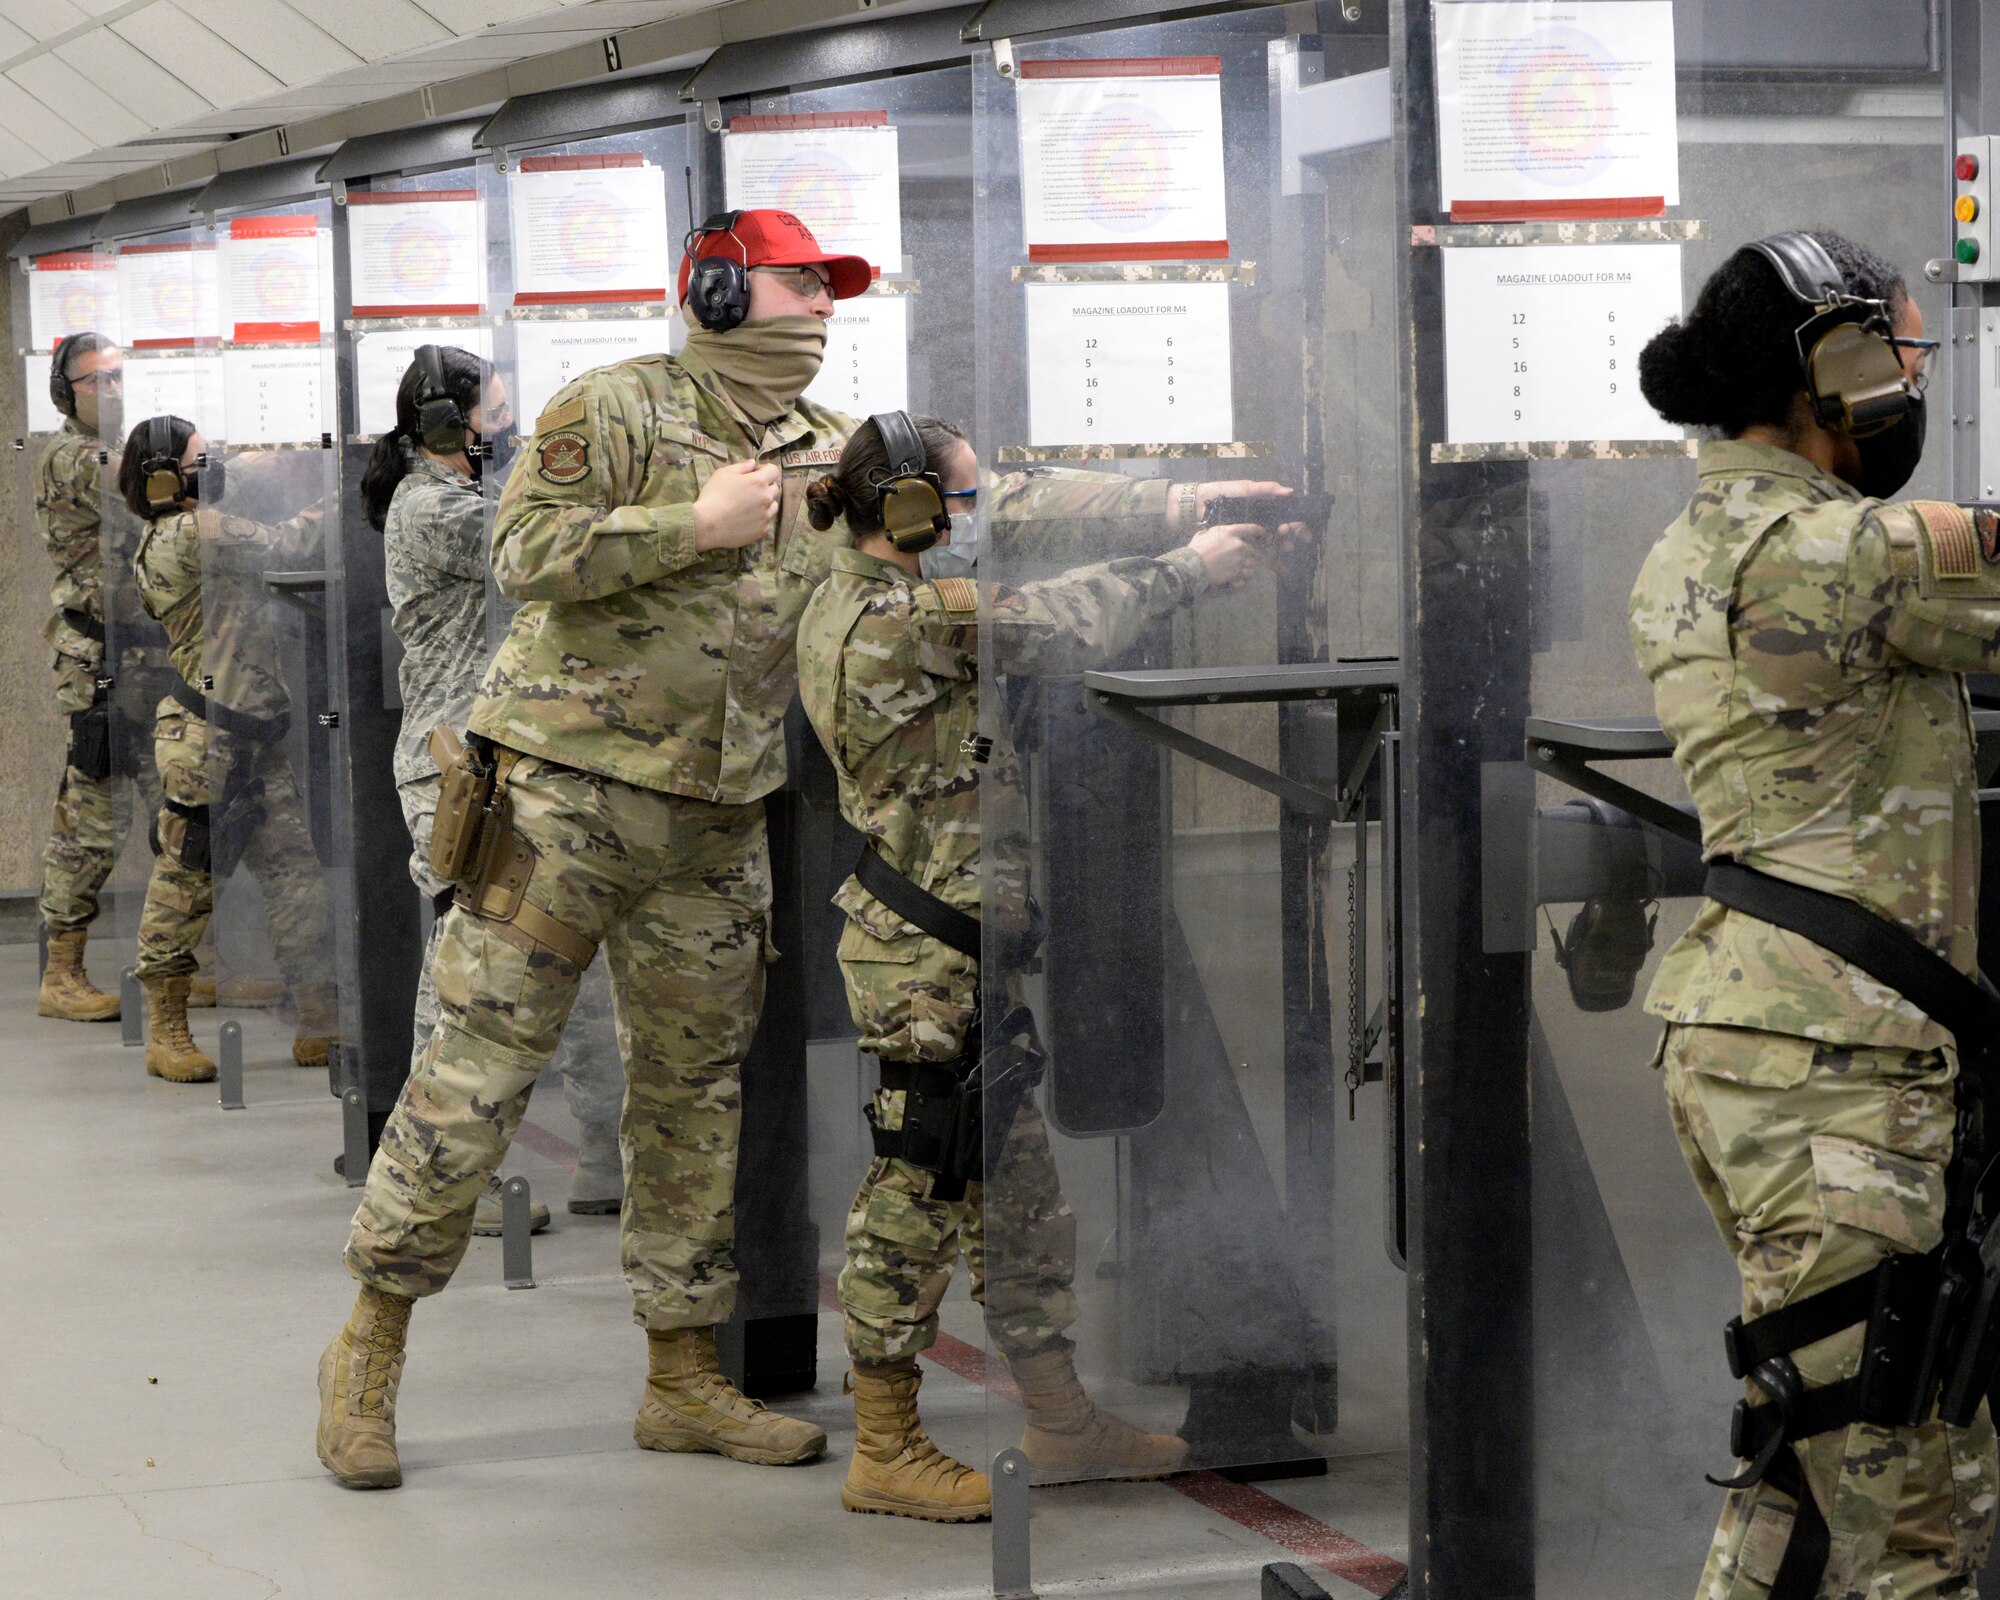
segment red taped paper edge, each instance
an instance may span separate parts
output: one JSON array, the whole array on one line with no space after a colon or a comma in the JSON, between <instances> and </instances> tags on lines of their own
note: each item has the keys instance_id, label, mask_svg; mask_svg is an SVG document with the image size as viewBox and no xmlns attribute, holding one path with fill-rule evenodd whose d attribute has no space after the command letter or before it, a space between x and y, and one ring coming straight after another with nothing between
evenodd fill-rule
<instances>
[{"instance_id":1,"label":"red taped paper edge","mask_svg":"<svg viewBox=\"0 0 2000 1600\"><path fill-rule=\"evenodd\" d=\"M887 110L862 111L790 114L744 115L732 117L728 124L728 132L771 132L883 127L889 122Z\"/></svg>"},{"instance_id":2,"label":"red taped paper edge","mask_svg":"<svg viewBox=\"0 0 2000 1600\"><path fill-rule=\"evenodd\" d=\"M622 289L526 292L515 295L516 306L661 303L667 298L664 288L654 289Z\"/></svg>"},{"instance_id":3,"label":"red taped paper edge","mask_svg":"<svg viewBox=\"0 0 2000 1600\"><path fill-rule=\"evenodd\" d=\"M311 214L240 217L230 222L230 236L232 240L245 239L302 238L313 236L318 230L317 218Z\"/></svg>"},{"instance_id":4,"label":"red taped paper edge","mask_svg":"<svg viewBox=\"0 0 2000 1600\"><path fill-rule=\"evenodd\" d=\"M1087 60L1035 60L1018 63L1017 76L1023 78L1071 79L1109 77L1152 77L1219 76L1221 67L1220 56L1184 56L1152 58L1111 58Z\"/></svg>"},{"instance_id":5,"label":"red taped paper edge","mask_svg":"<svg viewBox=\"0 0 2000 1600\"><path fill-rule=\"evenodd\" d=\"M477 200L477 191L473 189L386 191L382 192L350 191L348 201L349 206L447 202L469 202Z\"/></svg>"},{"instance_id":6,"label":"red taped paper edge","mask_svg":"<svg viewBox=\"0 0 2000 1600\"><path fill-rule=\"evenodd\" d=\"M1562 200L1508 201L1453 201L1448 208L1453 223L1485 223L1523 221L1607 220L1662 217L1667 207L1663 196Z\"/></svg>"},{"instance_id":7,"label":"red taped paper edge","mask_svg":"<svg viewBox=\"0 0 2000 1600\"><path fill-rule=\"evenodd\" d=\"M406 317L477 316L480 307L473 303L460 304L390 305L359 305L352 308L351 315L357 319Z\"/></svg>"},{"instance_id":8,"label":"red taped paper edge","mask_svg":"<svg viewBox=\"0 0 2000 1600\"><path fill-rule=\"evenodd\" d=\"M213 337L204 338L182 337L178 338L160 338L134 339L127 344L126 349L134 351L202 349L219 350L219 340Z\"/></svg>"},{"instance_id":9,"label":"red taped paper edge","mask_svg":"<svg viewBox=\"0 0 2000 1600\"><path fill-rule=\"evenodd\" d=\"M125 244L118 246L119 257L172 253L189 253L197 251L212 251L216 247L211 243L176 242L147 244Z\"/></svg>"},{"instance_id":10,"label":"red taped paper edge","mask_svg":"<svg viewBox=\"0 0 2000 1600\"><path fill-rule=\"evenodd\" d=\"M320 338L320 325L316 321L308 323L300 322L236 323L233 338L235 343L316 344Z\"/></svg>"},{"instance_id":11,"label":"red taped paper edge","mask_svg":"<svg viewBox=\"0 0 2000 1600\"><path fill-rule=\"evenodd\" d=\"M589 155L541 156L523 157L518 164L518 170L524 173L607 170L640 167L645 163L642 152L626 152L611 152Z\"/></svg>"},{"instance_id":12,"label":"red taped paper edge","mask_svg":"<svg viewBox=\"0 0 2000 1600\"><path fill-rule=\"evenodd\" d=\"M35 271L110 270L116 266L112 257L98 255L93 252L61 252L54 254L33 258L32 266Z\"/></svg>"},{"instance_id":13,"label":"red taped paper edge","mask_svg":"<svg viewBox=\"0 0 2000 1600\"><path fill-rule=\"evenodd\" d=\"M1226 259L1229 254L1228 240L1174 241L1139 243L1129 245L1085 244L1037 244L1028 246L1029 261L1044 263L1136 262L1170 260L1203 260Z\"/></svg>"}]
</instances>

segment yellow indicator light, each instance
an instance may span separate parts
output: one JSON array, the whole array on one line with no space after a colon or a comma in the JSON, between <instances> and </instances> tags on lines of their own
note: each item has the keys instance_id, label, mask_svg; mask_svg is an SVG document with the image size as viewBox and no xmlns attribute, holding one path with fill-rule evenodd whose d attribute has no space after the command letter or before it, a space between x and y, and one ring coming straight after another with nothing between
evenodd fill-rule
<instances>
[{"instance_id":1,"label":"yellow indicator light","mask_svg":"<svg viewBox=\"0 0 2000 1600\"><path fill-rule=\"evenodd\" d=\"M1979 216L1979 205L1976 197L1968 194L1957 197L1954 206L1954 215L1959 223L1971 223Z\"/></svg>"}]
</instances>

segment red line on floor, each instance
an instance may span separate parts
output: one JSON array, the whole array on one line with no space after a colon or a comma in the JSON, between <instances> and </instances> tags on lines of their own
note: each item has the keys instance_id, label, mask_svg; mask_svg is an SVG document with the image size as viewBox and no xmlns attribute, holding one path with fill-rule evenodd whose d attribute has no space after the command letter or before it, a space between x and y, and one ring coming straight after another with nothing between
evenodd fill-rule
<instances>
[{"instance_id":1,"label":"red line on floor","mask_svg":"<svg viewBox=\"0 0 2000 1600\"><path fill-rule=\"evenodd\" d=\"M550 1160L565 1163L574 1163L578 1155L578 1147L558 1135L523 1119L518 1128L514 1140L536 1154Z\"/></svg>"},{"instance_id":2,"label":"red line on floor","mask_svg":"<svg viewBox=\"0 0 2000 1600\"><path fill-rule=\"evenodd\" d=\"M1181 1494L1278 1544L1291 1553L1378 1597L1388 1595L1406 1574L1405 1565L1370 1548L1250 1484L1238 1483L1208 1470L1182 1474L1168 1481Z\"/></svg>"},{"instance_id":3,"label":"red line on floor","mask_svg":"<svg viewBox=\"0 0 2000 1600\"><path fill-rule=\"evenodd\" d=\"M1167 1485L1202 1506L1273 1542L1288 1552L1378 1597L1388 1595L1406 1575L1406 1566L1253 1486L1235 1482L1210 1471L1193 1471L1166 1479ZM967 1342L941 1331L924 1357L958 1377L986 1389L1013 1405L1021 1403L1017 1387L1001 1363ZM837 1284L822 1276L819 1297L822 1308L838 1312Z\"/></svg>"}]
</instances>

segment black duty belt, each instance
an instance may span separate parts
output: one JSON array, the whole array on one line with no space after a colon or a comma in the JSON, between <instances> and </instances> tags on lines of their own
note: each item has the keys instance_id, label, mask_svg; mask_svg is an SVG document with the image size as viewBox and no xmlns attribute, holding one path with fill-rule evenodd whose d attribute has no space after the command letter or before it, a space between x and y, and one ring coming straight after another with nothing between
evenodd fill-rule
<instances>
[{"instance_id":1,"label":"black duty belt","mask_svg":"<svg viewBox=\"0 0 2000 1600\"><path fill-rule=\"evenodd\" d=\"M274 719L260 718L236 711L205 695L177 676L167 692L186 710L232 736L260 743L272 743L284 738L290 727L289 713Z\"/></svg>"},{"instance_id":2,"label":"black duty belt","mask_svg":"<svg viewBox=\"0 0 2000 1600\"><path fill-rule=\"evenodd\" d=\"M106 641L106 628L102 621L81 610L66 607L60 612L64 622L74 631L100 644Z\"/></svg>"},{"instance_id":3,"label":"black duty belt","mask_svg":"<svg viewBox=\"0 0 2000 1600\"><path fill-rule=\"evenodd\" d=\"M865 845L854 870L859 884L898 916L949 947L975 961L981 958L981 925L979 919L947 903L894 869L871 845Z\"/></svg>"}]
</instances>

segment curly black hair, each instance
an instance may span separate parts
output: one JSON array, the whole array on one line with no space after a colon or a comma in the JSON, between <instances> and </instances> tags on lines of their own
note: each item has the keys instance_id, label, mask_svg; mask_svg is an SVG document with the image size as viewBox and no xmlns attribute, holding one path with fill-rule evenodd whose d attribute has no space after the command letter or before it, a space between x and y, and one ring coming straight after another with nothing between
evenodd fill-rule
<instances>
[{"instance_id":1,"label":"curly black hair","mask_svg":"<svg viewBox=\"0 0 2000 1600\"><path fill-rule=\"evenodd\" d=\"M1644 397L1665 420L1734 437L1755 425L1782 427L1790 421L1794 400L1804 387L1794 335L1807 313L1764 256L1746 247L1737 251L1706 280L1688 317L1671 322L1646 344L1639 358L1639 382ZM1885 302L1893 317L1909 297L1903 276L1874 252L1838 234L1815 230L1807 234L1827 251L1854 295Z\"/></svg>"}]
</instances>

